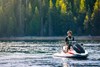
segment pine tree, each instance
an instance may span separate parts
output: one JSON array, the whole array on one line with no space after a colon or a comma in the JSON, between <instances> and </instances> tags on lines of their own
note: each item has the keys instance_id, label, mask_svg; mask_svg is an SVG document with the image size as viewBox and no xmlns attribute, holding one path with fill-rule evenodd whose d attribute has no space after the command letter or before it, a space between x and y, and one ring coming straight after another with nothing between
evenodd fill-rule
<instances>
[{"instance_id":1,"label":"pine tree","mask_svg":"<svg viewBox=\"0 0 100 67\"><path fill-rule=\"evenodd\" d=\"M58 10L59 6L59 0L56 0L56 7Z\"/></svg>"},{"instance_id":2,"label":"pine tree","mask_svg":"<svg viewBox=\"0 0 100 67\"><path fill-rule=\"evenodd\" d=\"M52 0L50 0L49 5L51 10L53 8L53 4Z\"/></svg>"},{"instance_id":3,"label":"pine tree","mask_svg":"<svg viewBox=\"0 0 100 67\"><path fill-rule=\"evenodd\" d=\"M92 27L91 31L92 35L99 35L100 33L100 29L99 31L100 27L99 24L100 26L100 1L98 0L96 0L95 4L94 5L94 9L92 14L91 17L92 24L91 22Z\"/></svg>"},{"instance_id":4,"label":"pine tree","mask_svg":"<svg viewBox=\"0 0 100 67\"><path fill-rule=\"evenodd\" d=\"M78 12L82 13L86 12L85 1L86 0L80 0L80 11Z\"/></svg>"}]
</instances>

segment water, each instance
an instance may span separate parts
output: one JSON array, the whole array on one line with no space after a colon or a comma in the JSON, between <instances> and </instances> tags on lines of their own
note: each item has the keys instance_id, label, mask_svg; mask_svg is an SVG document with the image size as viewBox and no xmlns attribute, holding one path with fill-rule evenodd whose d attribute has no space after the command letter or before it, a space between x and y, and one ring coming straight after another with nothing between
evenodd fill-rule
<instances>
[{"instance_id":1,"label":"water","mask_svg":"<svg viewBox=\"0 0 100 67\"><path fill-rule=\"evenodd\" d=\"M52 56L52 54L53 54L60 51L61 50L63 45L64 45L64 42L60 41L52 42L26 42L22 41L24 42L0 42L0 67L100 67L100 43L98 42L99 43L95 42L96 43L87 42L84 44L84 48L89 52L89 56L85 59L81 59L69 58L57 58Z\"/></svg>"}]
</instances>

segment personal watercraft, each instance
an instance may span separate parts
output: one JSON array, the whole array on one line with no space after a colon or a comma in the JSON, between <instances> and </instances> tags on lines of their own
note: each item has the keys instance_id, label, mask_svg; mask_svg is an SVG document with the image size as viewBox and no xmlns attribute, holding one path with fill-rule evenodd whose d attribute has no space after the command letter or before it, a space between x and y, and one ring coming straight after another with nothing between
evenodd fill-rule
<instances>
[{"instance_id":1,"label":"personal watercraft","mask_svg":"<svg viewBox=\"0 0 100 67\"><path fill-rule=\"evenodd\" d=\"M72 43L71 41L72 46L70 50L69 49L67 53L66 53L62 50L63 51L53 54L54 57L60 57L73 58L87 58L88 54L88 52L84 49L82 45L84 44L80 44L76 43L76 40L75 42L74 40L75 43L73 43L73 40ZM64 47L65 47L65 46L64 45Z\"/></svg>"}]
</instances>

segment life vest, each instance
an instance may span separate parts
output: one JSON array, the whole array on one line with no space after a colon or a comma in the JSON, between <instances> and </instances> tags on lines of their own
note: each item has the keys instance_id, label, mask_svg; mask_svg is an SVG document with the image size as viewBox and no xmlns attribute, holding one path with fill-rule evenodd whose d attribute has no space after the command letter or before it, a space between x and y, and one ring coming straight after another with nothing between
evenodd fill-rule
<instances>
[{"instance_id":1,"label":"life vest","mask_svg":"<svg viewBox=\"0 0 100 67\"><path fill-rule=\"evenodd\" d=\"M69 45L71 41L74 41L74 37L68 37L67 35L66 39L67 37L67 42Z\"/></svg>"},{"instance_id":2,"label":"life vest","mask_svg":"<svg viewBox=\"0 0 100 67\"><path fill-rule=\"evenodd\" d=\"M68 41L74 41L74 37L71 37L71 38L67 36Z\"/></svg>"}]
</instances>

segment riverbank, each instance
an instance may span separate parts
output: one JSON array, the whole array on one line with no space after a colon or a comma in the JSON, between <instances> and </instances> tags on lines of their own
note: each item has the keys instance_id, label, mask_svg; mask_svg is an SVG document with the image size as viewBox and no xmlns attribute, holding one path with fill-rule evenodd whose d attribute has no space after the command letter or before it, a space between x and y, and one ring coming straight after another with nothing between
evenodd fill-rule
<instances>
[{"instance_id":1,"label":"riverbank","mask_svg":"<svg viewBox=\"0 0 100 67\"><path fill-rule=\"evenodd\" d=\"M23 37L4 37L0 38L1 42L3 40L7 41L5 40L14 40L12 41L16 40L20 40L18 41L23 40L21 41L25 40L27 41L28 40L64 40L66 38L63 36L56 37L58 36L50 37L42 37L30 36L27 36ZM75 36L75 40L100 40L100 36Z\"/></svg>"}]
</instances>

